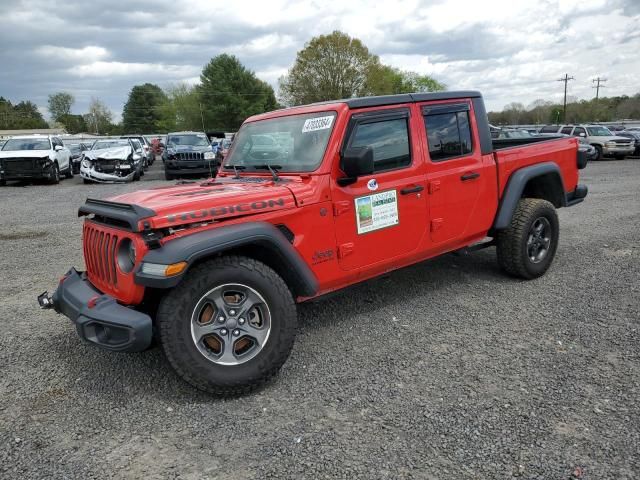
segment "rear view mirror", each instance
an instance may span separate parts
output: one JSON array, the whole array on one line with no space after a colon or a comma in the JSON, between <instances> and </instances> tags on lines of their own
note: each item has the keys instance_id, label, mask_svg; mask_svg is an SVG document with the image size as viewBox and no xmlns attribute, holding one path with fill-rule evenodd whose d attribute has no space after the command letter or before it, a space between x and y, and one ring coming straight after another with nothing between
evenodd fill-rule
<instances>
[{"instance_id":1,"label":"rear view mirror","mask_svg":"<svg viewBox=\"0 0 640 480\"><path fill-rule=\"evenodd\" d=\"M374 172L374 164L373 149L369 146L363 147L352 147L348 149L343 153L340 166L341 169L347 176L338 180L339 185L344 186L354 183L358 177L371 174Z\"/></svg>"},{"instance_id":2,"label":"rear view mirror","mask_svg":"<svg viewBox=\"0 0 640 480\"><path fill-rule=\"evenodd\" d=\"M60 151L64 148L62 146L58 145L54 147L54 150L56 151Z\"/></svg>"}]
</instances>

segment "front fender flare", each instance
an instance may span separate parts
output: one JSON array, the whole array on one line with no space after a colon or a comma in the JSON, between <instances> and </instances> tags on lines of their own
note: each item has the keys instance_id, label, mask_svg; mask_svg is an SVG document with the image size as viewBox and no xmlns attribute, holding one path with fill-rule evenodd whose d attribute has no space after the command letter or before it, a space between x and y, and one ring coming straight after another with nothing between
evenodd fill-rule
<instances>
[{"instance_id":1,"label":"front fender flare","mask_svg":"<svg viewBox=\"0 0 640 480\"><path fill-rule=\"evenodd\" d=\"M492 230L501 230L509 227L514 212L527 184L532 179L544 175L550 174L557 179L562 190L561 201L561 206L566 206L565 190L560 169L556 163L551 162L542 163L522 168L512 173L505 188L504 194L500 203L493 226Z\"/></svg>"},{"instance_id":2,"label":"front fender flare","mask_svg":"<svg viewBox=\"0 0 640 480\"><path fill-rule=\"evenodd\" d=\"M143 262L162 264L166 265L186 261L188 266L183 273L170 277L160 277L141 273L141 263L135 270L135 283L149 287L158 288L172 288L180 282L191 265L202 259L239 247L248 247L255 245L266 249L273 255L275 260L286 267L287 275L285 279L294 293L299 296L307 297L316 295L319 287L318 280L297 251L280 231L273 224L266 222L252 222L248 223L224 226L186 236L169 241L160 248L149 251L143 258Z\"/></svg>"}]
</instances>

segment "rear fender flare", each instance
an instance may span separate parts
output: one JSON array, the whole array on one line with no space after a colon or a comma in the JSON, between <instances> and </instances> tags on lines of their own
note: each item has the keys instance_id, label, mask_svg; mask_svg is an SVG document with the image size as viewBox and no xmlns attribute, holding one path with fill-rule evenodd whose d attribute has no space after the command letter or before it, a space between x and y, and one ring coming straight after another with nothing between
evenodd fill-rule
<instances>
[{"instance_id":1,"label":"rear fender flare","mask_svg":"<svg viewBox=\"0 0 640 480\"><path fill-rule=\"evenodd\" d=\"M565 190L560 169L556 163L552 162L542 163L522 168L512 173L505 188L505 190L496 215L492 230L502 230L508 228L518 203L529 181L538 177L545 175L549 175L556 184L553 188L561 188L561 192L559 205L555 205L561 207L566 206Z\"/></svg>"},{"instance_id":2,"label":"rear fender flare","mask_svg":"<svg viewBox=\"0 0 640 480\"><path fill-rule=\"evenodd\" d=\"M135 283L154 288L172 288L179 283L192 265L207 258L232 250L243 248L250 250L252 245L268 251L271 259L282 267L283 277L288 286L296 296L309 297L316 295L319 287L317 278L298 252L279 229L269 222L252 222L220 227L171 240L158 249L151 250L143 257L143 262L168 265L184 261L188 262L188 267L181 274L166 278L141 273L141 264L135 269Z\"/></svg>"}]
</instances>

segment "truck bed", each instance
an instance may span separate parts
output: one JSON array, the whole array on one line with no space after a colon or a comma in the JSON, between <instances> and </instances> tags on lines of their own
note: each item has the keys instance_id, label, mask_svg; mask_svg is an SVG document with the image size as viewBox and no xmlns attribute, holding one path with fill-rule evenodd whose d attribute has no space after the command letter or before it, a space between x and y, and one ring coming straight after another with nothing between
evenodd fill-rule
<instances>
[{"instance_id":1,"label":"truck bed","mask_svg":"<svg viewBox=\"0 0 640 480\"><path fill-rule=\"evenodd\" d=\"M534 137L519 139L493 139L494 157L498 172L498 185L499 197L502 198L506 186L512 172L527 166L547 162L551 162L557 164L562 173L563 186L566 193L572 192L576 187L578 180L578 170L576 169L578 142L576 137Z\"/></svg>"}]
</instances>

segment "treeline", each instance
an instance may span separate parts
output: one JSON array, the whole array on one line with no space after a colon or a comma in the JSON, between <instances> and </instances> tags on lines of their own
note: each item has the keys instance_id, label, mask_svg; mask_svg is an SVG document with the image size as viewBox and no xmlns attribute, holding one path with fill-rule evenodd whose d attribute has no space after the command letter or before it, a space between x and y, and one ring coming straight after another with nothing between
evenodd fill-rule
<instances>
[{"instance_id":1,"label":"treeline","mask_svg":"<svg viewBox=\"0 0 640 480\"><path fill-rule=\"evenodd\" d=\"M312 38L297 54L294 64L285 76L279 79L278 99L271 85L258 78L234 56L226 54L217 55L204 67L197 85L183 83L172 85L164 89L152 83L147 83L133 87L124 106L121 123L114 125L112 113L101 100L93 98L87 114L79 115L70 113L76 99L69 92L59 92L49 96L48 103L52 126L64 127L70 133L90 132L103 134L136 133L157 133L180 130L235 131L248 116L283 107L349 97L444 90L445 85L428 76L409 71L403 71L383 64L359 39L351 37L342 32L335 32ZM4 121L4 128L46 128L47 124L32 102L22 102L15 107L27 105L31 115L36 119L30 124L16 122L21 116L0 114L0 122Z\"/></svg>"},{"instance_id":2,"label":"treeline","mask_svg":"<svg viewBox=\"0 0 640 480\"><path fill-rule=\"evenodd\" d=\"M533 102L526 108L522 103L514 102L506 105L501 112L488 112L489 122L495 125L517 125L540 124L606 122L627 119L640 119L640 93L630 96L602 97L598 99L584 100L574 100L567 102L566 115L566 122L563 118L563 105L540 99Z\"/></svg>"}]
</instances>

